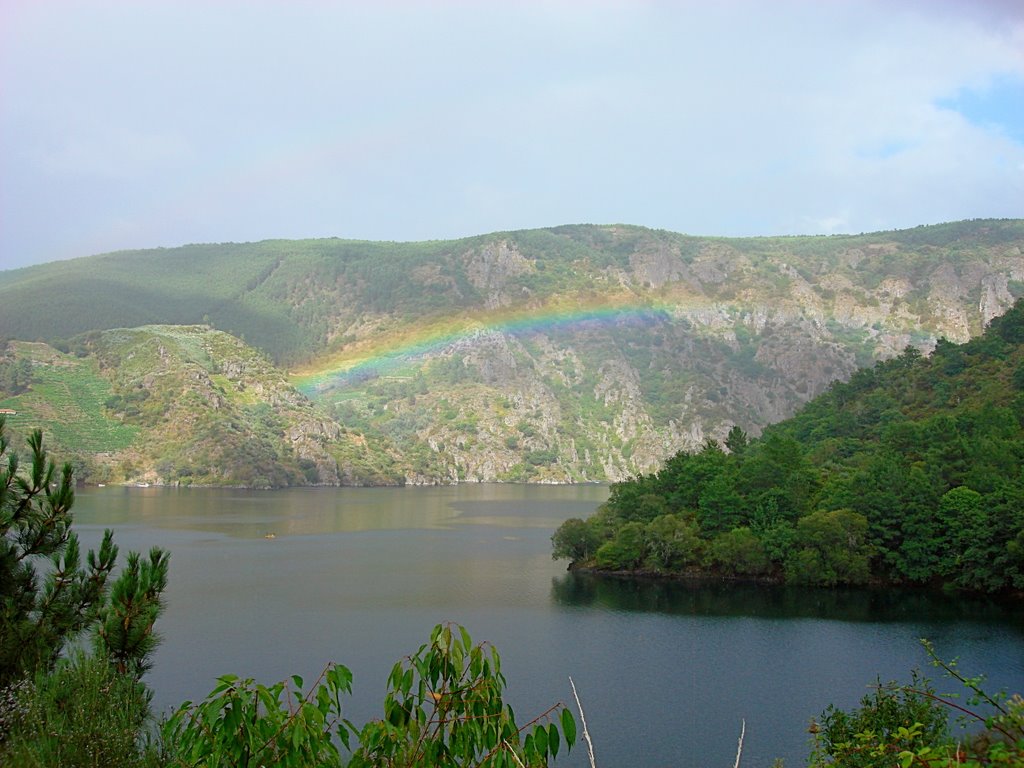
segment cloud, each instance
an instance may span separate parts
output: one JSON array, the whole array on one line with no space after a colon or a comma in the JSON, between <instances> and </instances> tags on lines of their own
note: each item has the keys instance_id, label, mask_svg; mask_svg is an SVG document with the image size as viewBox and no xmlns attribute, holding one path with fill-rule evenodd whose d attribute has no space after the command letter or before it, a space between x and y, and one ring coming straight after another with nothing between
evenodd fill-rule
<instances>
[{"instance_id":1,"label":"cloud","mask_svg":"<svg viewBox=\"0 0 1024 768\"><path fill-rule=\"evenodd\" d=\"M808 221L810 231L818 233L831 234L848 230L848 216L845 212L841 214L828 216L821 218Z\"/></svg>"},{"instance_id":2,"label":"cloud","mask_svg":"<svg viewBox=\"0 0 1024 768\"><path fill-rule=\"evenodd\" d=\"M883 2L573 3L200 3L191 1L132 4L85 1L20 5L0 14L0 142L0 256L5 264L112 249L192 242L331 235L388 239L447 238L495 230L579 222L626 222L697 233L740 235L888 229L959 218L1024 215L1019 117L1006 109L1024 80L1024 17L1015 3Z\"/></svg>"},{"instance_id":3,"label":"cloud","mask_svg":"<svg viewBox=\"0 0 1024 768\"><path fill-rule=\"evenodd\" d=\"M36 149L38 167L53 176L81 175L111 180L121 180L161 173L192 158L188 143L182 137L171 134L147 134L115 126L93 127L85 130L51 136L49 141L40 141Z\"/></svg>"}]
</instances>

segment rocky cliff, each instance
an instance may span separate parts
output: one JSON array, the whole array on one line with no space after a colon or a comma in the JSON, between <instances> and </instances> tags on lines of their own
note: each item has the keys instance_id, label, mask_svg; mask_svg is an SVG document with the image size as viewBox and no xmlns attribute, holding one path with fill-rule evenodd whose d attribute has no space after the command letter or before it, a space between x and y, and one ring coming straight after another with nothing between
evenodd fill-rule
<instances>
[{"instance_id":1,"label":"rocky cliff","mask_svg":"<svg viewBox=\"0 0 1024 768\"><path fill-rule=\"evenodd\" d=\"M963 342L1024 294L1024 221L964 222L857 236L728 239L695 237L628 226L575 226L488 235L459 241L406 244L320 240L201 246L117 254L0 274L0 327L9 338L43 339L92 361L110 393L98 407L101 417L134 431L128 448L84 451L115 480L249 484L494 481L573 482L615 480L654 468L676 451L723 438L734 424L754 434L859 367L897 354L909 344L927 352L940 337ZM0 401L9 407L46 398L36 389ZM113 330L140 320L165 324L136 330Z\"/></svg>"}]
</instances>

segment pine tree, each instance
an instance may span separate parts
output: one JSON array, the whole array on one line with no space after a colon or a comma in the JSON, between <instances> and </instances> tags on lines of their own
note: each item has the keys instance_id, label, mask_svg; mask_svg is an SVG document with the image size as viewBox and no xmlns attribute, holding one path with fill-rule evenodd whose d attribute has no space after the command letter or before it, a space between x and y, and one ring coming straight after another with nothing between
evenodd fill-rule
<instances>
[{"instance_id":1,"label":"pine tree","mask_svg":"<svg viewBox=\"0 0 1024 768\"><path fill-rule=\"evenodd\" d=\"M140 675L154 646L153 626L161 607L160 596L167 583L167 554L154 548L148 563L140 564L138 555L132 554L127 567L108 590L108 580L119 553L110 530L105 531L98 553L90 549L83 566L78 537L71 529L74 498L73 470L67 462L59 473L44 448L41 431L34 431L27 441L30 453L29 468L23 472L18 454L10 450L4 420L0 416L0 688L37 670L51 668L65 646L88 630L120 621L122 632L97 631L97 649L121 670Z\"/></svg>"}]
</instances>

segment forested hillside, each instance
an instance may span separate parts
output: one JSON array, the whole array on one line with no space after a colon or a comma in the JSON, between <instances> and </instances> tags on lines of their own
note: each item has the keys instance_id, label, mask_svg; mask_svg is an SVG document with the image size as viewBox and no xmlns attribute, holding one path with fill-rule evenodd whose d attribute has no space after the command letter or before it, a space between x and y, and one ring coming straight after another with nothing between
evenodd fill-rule
<instances>
[{"instance_id":1,"label":"forested hillside","mask_svg":"<svg viewBox=\"0 0 1024 768\"><path fill-rule=\"evenodd\" d=\"M0 338L19 341L0 354L3 405L29 414L48 434L75 428L45 385L52 349L26 369L27 342L69 352L123 398L119 383L139 374L115 370L129 358L106 355L94 332L153 325L207 326L231 334L299 391L289 395L314 404L329 433L347 435L338 470L300 470L270 473L282 482L348 482L350 477L409 483L477 481L568 482L618 480L654 469L680 449L696 449L708 438L722 441L733 424L754 435L859 368L899 354L908 344L928 352L940 337L965 342L1024 293L1024 221L981 220L854 236L729 239L691 236L628 226L568 226L426 243L369 243L333 239L210 245L118 253L0 273ZM124 449L124 440L151 441L130 474L163 482L184 482L190 463L182 455L155 466L176 449L161 446L157 426L103 399L83 410L116 439L82 448L100 465ZM348 473L354 440L383 459ZM221 419L213 400L199 398L191 405L196 419L213 423ZM210 367L229 365L214 344ZM278 432L293 417L280 410ZM271 476L262 468L251 480Z\"/></svg>"},{"instance_id":2,"label":"forested hillside","mask_svg":"<svg viewBox=\"0 0 1024 768\"><path fill-rule=\"evenodd\" d=\"M983 335L960 346L942 341L929 358L910 348L896 358L857 372L847 383L836 382L791 418L767 429L762 437L751 441L736 427L722 446L710 440L700 451L675 455L658 472L613 485L609 500L592 519L567 521L554 536L555 555L596 569L774 579L813 584L866 583L873 580L920 584L945 584L986 591L1024 589L1024 301L1019 301L1007 314L994 320Z\"/></svg>"}]
</instances>

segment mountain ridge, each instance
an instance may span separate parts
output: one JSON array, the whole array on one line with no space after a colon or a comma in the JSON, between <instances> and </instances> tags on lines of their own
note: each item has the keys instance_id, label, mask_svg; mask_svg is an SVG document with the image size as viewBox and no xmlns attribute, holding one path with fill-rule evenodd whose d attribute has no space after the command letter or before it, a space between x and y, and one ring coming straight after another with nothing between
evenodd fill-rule
<instances>
[{"instance_id":1,"label":"mountain ridge","mask_svg":"<svg viewBox=\"0 0 1024 768\"><path fill-rule=\"evenodd\" d=\"M754 434L859 367L899 354L908 344L927 351L941 338L964 342L1024 294L1024 220L977 220L867 235L769 238L703 238L630 226L573 225L424 243L316 240L197 246L113 254L0 274L0 337L47 341L88 357L104 346L96 341L118 326L207 325L232 333L267 356L337 428L366 439L388 462L365 474L372 481L416 483L474 481L582 482L616 480L650 469L682 448L699 446L708 436L721 440L734 424ZM80 334L111 325L86 344ZM134 420L104 407L106 417Z\"/></svg>"}]
</instances>

